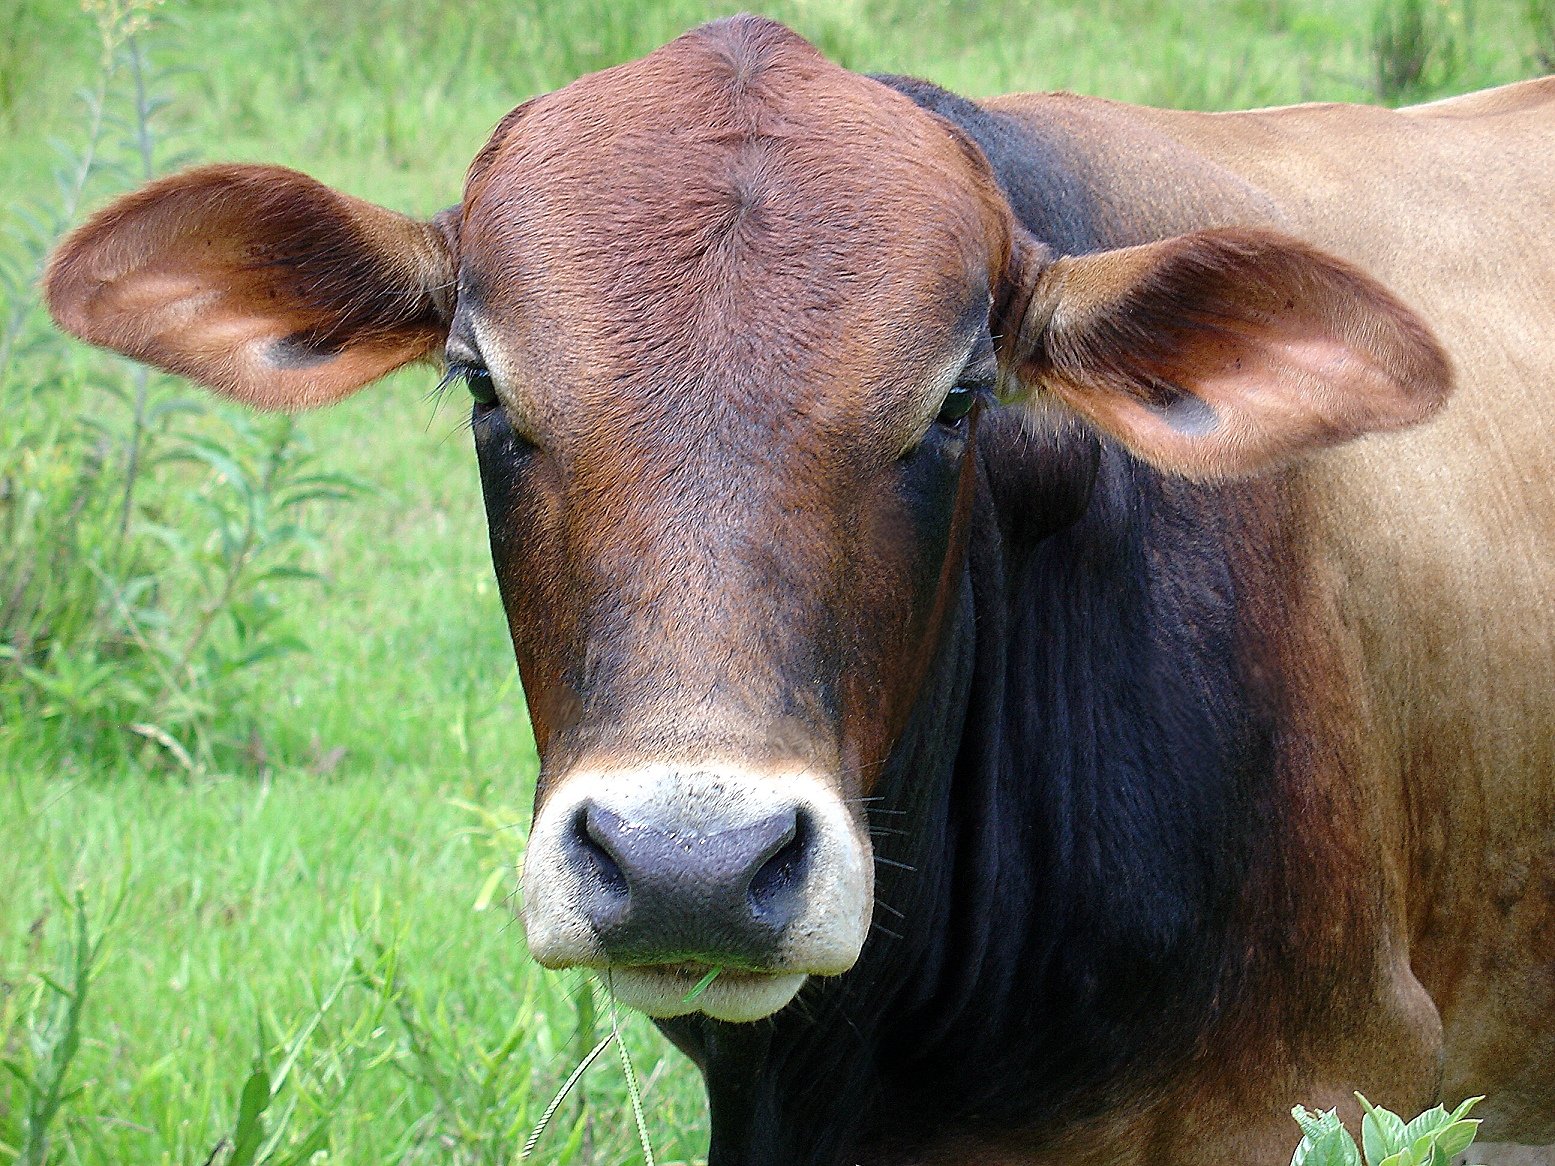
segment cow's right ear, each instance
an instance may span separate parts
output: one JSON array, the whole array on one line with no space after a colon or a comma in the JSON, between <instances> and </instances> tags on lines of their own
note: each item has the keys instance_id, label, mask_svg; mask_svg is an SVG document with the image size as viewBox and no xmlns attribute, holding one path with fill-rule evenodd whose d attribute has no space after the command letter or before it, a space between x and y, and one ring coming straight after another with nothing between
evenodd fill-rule
<instances>
[{"instance_id":1,"label":"cow's right ear","mask_svg":"<svg viewBox=\"0 0 1555 1166\"><path fill-rule=\"evenodd\" d=\"M452 305L456 265L453 241L444 230L339 193L296 171L272 166L222 165L201 168L158 181L111 204L68 237L51 257L43 280L46 303L59 326L83 339L184 376L226 395L262 408L296 410L332 403L402 365L432 354L445 340Z\"/></svg>"}]
</instances>

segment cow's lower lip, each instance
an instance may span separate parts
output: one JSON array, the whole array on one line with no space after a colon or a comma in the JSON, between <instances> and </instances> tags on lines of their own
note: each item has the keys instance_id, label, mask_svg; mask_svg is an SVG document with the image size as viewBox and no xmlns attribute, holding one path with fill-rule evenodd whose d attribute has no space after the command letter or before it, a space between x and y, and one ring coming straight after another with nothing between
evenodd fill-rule
<instances>
[{"instance_id":1,"label":"cow's lower lip","mask_svg":"<svg viewBox=\"0 0 1555 1166\"><path fill-rule=\"evenodd\" d=\"M806 973L767 973L724 970L703 986L702 982L711 968L697 964L611 967L604 975L618 1001L657 1019L701 1012L715 1019L734 1022L750 1022L772 1015L789 1003L807 980Z\"/></svg>"}]
</instances>

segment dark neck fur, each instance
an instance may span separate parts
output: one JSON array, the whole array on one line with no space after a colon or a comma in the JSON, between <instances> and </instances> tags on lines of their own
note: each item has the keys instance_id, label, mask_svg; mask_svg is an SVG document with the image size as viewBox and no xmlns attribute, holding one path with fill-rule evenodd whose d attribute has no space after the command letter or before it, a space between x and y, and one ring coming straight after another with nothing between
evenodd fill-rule
<instances>
[{"instance_id":1,"label":"dark neck fur","mask_svg":"<svg viewBox=\"0 0 1555 1166\"><path fill-rule=\"evenodd\" d=\"M933 682L870 812L879 864L875 930L857 967L839 979L815 982L775 1021L747 1027L684 1019L665 1028L705 1068L715 1124L710 1166L833 1166L840 1162L896 1162L890 1145L918 1146L952 1132L1037 1130L1116 1100L1124 1080L1135 1098L1196 1049L1228 984L1233 911L1253 850L1255 779L1269 770L1270 728L1246 708L1236 662L1232 530L1204 520L1216 502L1205 488L1164 482L1116 449L1089 444L1063 462L1071 491L1096 474L1083 517L1031 543L1011 536L1011 508L994 500L1010 490L1042 510L1041 478L1053 475L1050 450L1021 463L1011 421L997 419L980 434L982 474L958 622L945 638Z\"/></svg>"}]
</instances>

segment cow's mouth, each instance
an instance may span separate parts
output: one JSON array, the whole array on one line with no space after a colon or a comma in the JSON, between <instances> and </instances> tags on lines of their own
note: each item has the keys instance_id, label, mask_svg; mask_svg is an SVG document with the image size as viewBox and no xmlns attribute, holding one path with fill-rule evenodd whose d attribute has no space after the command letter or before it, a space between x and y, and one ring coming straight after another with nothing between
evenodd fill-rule
<instances>
[{"instance_id":1,"label":"cow's mouth","mask_svg":"<svg viewBox=\"0 0 1555 1166\"><path fill-rule=\"evenodd\" d=\"M606 969L620 1002L658 1019L700 1013L720 1020L751 1021L770 1016L792 1001L809 975L838 976L853 967L867 934L873 901L873 873L867 833L833 783L801 768L748 769L735 763L647 764L605 769L582 768L557 776L536 816L523 863L523 919L531 954L543 967ZM716 965L722 970L709 981L700 983Z\"/></svg>"},{"instance_id":2,"label":"cow's mouth","mask_svg":"<svg viewBox=\"0 0 1555 1166\"><path fill-rule=\"evenodd\" d=\"M617 966L609 969L607 981L619 1001L652 1017L665 1018L700 1012L715 1019L733 1022L750 1022L770 1016L788 1004L807 980L806 973L770 973L727 969L709 977L713 969L697 962L666 965Z\"/></svg>"}]
</instances>

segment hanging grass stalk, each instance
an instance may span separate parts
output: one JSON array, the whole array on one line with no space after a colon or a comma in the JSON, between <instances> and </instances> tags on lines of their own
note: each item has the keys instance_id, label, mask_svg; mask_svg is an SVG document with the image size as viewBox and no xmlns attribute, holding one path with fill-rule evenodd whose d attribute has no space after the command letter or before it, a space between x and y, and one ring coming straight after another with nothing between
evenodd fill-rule
<instances>
[{"instance_id":1,"label":"hanging grass stalk","mask_svg":"<svg viewBox=\"0 0 1555 1166\"><path fill-rule=\"evenodd\" d=\"M615 1038L623 1069L637 1131L641 1145L645 1166L656 1166L650 1139L647 1130L642 1106L641 1095L632 1063L624 1041L620 1037L618 1025L616 1002L612 986L611 995L611 1012L612 1034ZM706 983L711 983L712 976L716 975L716 970L704 979Z\"/></svg>"},{"instance_id":2,"label":"hanging grass stalk","mask_svg":"<svg viewBox=\"0 0 1555 1166\"><path fill-rule=\"evenodd\" d=\"M614 1029L599 1041L575 1068L549 1103L536 1126L526 1141L519 1155L518 1161L524 1161L530 1158L539 1141L556 1113L583 1075L610 1043L618 1038L618 1032ZM612 1020L614 1020L614 1011L612 1007Z\"/></svg>"}]
</instances>

